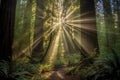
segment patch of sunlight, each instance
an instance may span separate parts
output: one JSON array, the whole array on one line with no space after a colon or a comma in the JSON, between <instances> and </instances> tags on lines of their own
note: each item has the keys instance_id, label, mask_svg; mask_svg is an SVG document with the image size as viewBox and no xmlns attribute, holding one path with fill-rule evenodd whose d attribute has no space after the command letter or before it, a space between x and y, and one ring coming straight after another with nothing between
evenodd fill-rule
<instances>
[{"instance_id":1,"label":"patch of sunlight","mask_svg":"<svg viewBox=\"0 0 120 80\"><path fill-rule=\"evenodd\" d=\"M46 73L41 75L41 77L48 79L54 72L55 71L50 71L52 72L46 72Z\"/></svg>"},{"instance_id":2,"label":"patch of sunlight","mask_svg":"<svg viewBox=\"0 0 120 80\"><path fill-rule=\"evenodd\" d=\"M64 77L61 73L57 71L58 72L56 72L59 78L64 79Z\"/></svg>"}]
</instances>

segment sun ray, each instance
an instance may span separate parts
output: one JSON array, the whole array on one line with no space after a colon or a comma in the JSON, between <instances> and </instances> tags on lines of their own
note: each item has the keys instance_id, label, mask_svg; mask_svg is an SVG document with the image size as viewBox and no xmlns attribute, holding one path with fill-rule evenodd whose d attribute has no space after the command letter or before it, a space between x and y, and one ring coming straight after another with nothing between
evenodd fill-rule
<instances>
[{"instance_id":1,"label":"sun ray","mask_svg":"<svg viewBox=\"0 0 120 80\"><path fill-rule=\"evenodd\" d=\"M22 50L22 53L25 53L29 51L29 47L35 48L37 45L38 43L39 45L39 41L40 42L43 35L41 35L33 42L34 43L30 45L32 46L27 46L26 48ZM35 45L36 45L36 46L35 47Z\"/></svg>"},{"instance_id":2,"label":"sun ray","mask_svg":"<svg viewBox=\"0 0 120 80\"><path fill-rule=\"evenodd\" d=\"M87 13L80 14L76 16L74 16L68 19L72 20L77 19L75 18L81 19L79 18L86 15L90 13L89 12L85 12Z\"/></svg>"},{"instance_id":3,"label":"sun ray","mask_svg":"<svg viewBox=\"0 0 120 80\"><path fill-rule=\"evenodd\" d=\"M58 27L60 23L57 23L50 28L44 33L46 35L47 33L48 36L52 33L57 29L57 25Z\"/></svg>"},{"instance_id":4,"label":"sun ray","mask_svg":"<svg viewBox=\"0 0 120 80\"><path fill-rule=\"evenodd\" d=\"M45 58L46 63L50 64L51 65L53 64L56 58L58 53L60 53L59 50L61 48L61 44L63 43L63 46L64 50L69 52L70 53L71 53L73 49L73 51L78 49L79 47L78 53L81 48L81 47L86 50L87 50L86 45L88 46L90 46L86 44L88 43L81 43L81 33L86 35L87 34L89 33L85 32L81 32L85 30L87 31L91 31L95 30L93 29L87 25L86 25L83 27L81 27L85 24L89 24L88 22L92 23L95 19L91 18L87 19L80 19L80 17L85 16L87 14L89 14L89 12L79 15L81 14L77 14L76 16L76 10L80 9L77 7L73 7L72 9L72 5L68 7L68 10L66 7L66 13L63 13L63 9L64 10L61 2L60 2L58 7L59 7L58 11L58 16L56 17L52 17L53 22L49 29L47 30L46 31L44 34L49 36L53 33L54 35L52 40L50 44L50 46L47 52L47 56ZM87 41L84 37L82 40ZM63 53L59 54L62 55L62 54Z\"/></svg>"},{"instance_id":5,"label":"sun ray","mask_svg":"<svg viewBox=\"0 0 120 80\"><path fill-rule=\"evenodd\" d=\"M68 46L67 41L68 40L65 35L65 32L63 32L63 37L62 37L64 45L65 51L68 52L69 50Z\"/></svg>"},{"instance_id":6,"label":"sun ray","mask_svg":"<svg viewBox=\"0 0 120 80\"><path fill-rule=\"evenodd\" d=\"M81 28L80 25L80 24L68 23L66 24L70 26L74 26L80 28Z\"/></svg>"},{"instance_id":7,"label":"sun ray","mask_svg":"<svg viewBox=\"0 0 120 80\"><path fill-rule=\"evenodd\" d=\"M12 57L13 60L15 60L21 56L22 55L27 56L30 54L31 56L30 51L32 50L29 50L31 46L33 49L40 43L38 42L40 42L42 37L44 36L42 35L41 35L37 37L35 41L34 39L34 42L30 45L29 45L18 53L16 57L15 53ZM23 54L21 54L21 53L22 53Z\"/></svg>"},{"instance_id":8,"label":"sun ray","mask_svg":"<svg viewBox=\"0 0 120 80\"><path fill-rule=\"evenodd\" d=\"M77 19L78 18L79 20L80 16L81 15L76 15L78 16L74 16L68 19L72 20Z\"/></svg>"},{"instance_id":9,"label":"sun ray","mask_svg":"<svg viewBox=\"0 0 120 80\"><path fill-rule=\"evenodd\" d=\"M78 27L74 26L74 34L76 32L77 33L81 31L80 27ZM73 25L65 24L65 26L69 29L71 29L71 26ZM79 25L78 24L78 26L79 26Z\"/></svg>"},{"instance_id":10,"label":"sun ray","mask_svg":"<svg viewBox=\"0 0 120 80\"><path fill-rule=\"evenodd\" d=\"M73 26L78 28L87 30L92 31L97 31L93 28L89 27L89 23L88 25L85 24L84 28L83 26L82 28L80 24L71 23L67 23L68 25ZM83 23L82 25L84 25Z\"/></svg>"},{"instance_id":11,"label":"sun ray","mask_svg":"<svg viewBox=\"0 0 120 80\"><path fill-rule=\"evenodd\" d=\"M73 23L77 22L75 23L80 22L83 20L68 20L65 22L70 23L68 22Z\"/></svg>"},{"instance_id":12,"label":"sun ray","mask_svg":"<svg viewBox=\"0 0 120 80\"><path fill-rule=\"evenodd\" d=\"M69 5L71 6L67 9L66 14L69 14L71 10L72 5Z\"/></svg>"},{"instance_id":13,"label":"sun ray","mask_svg":"<svg viewBox=\"0 0 120 80\"><path fill-rule=\"evenodd\" d=\"M74 48L74 44L73 44L71 36L69 32L64 28L63 29L66 35L67 40L70 42L72 48L73 46Z\"/></svg>"},{"instance_id":14,"label":"sun ray","mask_svg":"<svg viewBox=\"0 0 120 80\"><path fill-rule=\"evenodd\" d=\"M76 20L78 19L72 20L67 20L67 22L75 23L80 22L78 23L83 22L87 22L85 23L90 22L91 22L95 20L96 19L90 18L88 19L80 19Z\"/></svg>"},{"instance_id":15,"label":"sun ray","mask_svg":"<svg viewBox=\"0 0 120 80\"><path fill-rule=\"evenodd\" d=\"M86 52L90 53L89 52L87 48L91 47L87 44L89 43L84 43L84 44L81 42L79 38L75 37L75 41L77 42L78 47L81 48L82 47ZM87 39L86 40L83 36L82 39L86 42L88 42ZM87 46L87 47L86 48L86 46ZM81 47L80 47L80 46L81 46Z\"/></svg>"},{"instance_id":16,"label":"sun ray","mask_svg":"<svg viewBox=\"0 0 120 80\"><path fill-rule=\"evenodd\" d=\"M65 16L65 19L69 18L77 9L78 8L74 8L72 11Z\"/></svg>"},{"instance_id":17,"label":"sun ray","mask_svg":"<svg viewBox=\"0 0 120 80\"><path fill-rule=\"evenodd\" d=\"M56 57L58 49L60 37L60 33L61 34L60 30L59 30L55 38L55 40L53 40L50 48L47 54L48 54L45 59L45 60L48 64L52 66Z\"/></svg>"}]
</instances>

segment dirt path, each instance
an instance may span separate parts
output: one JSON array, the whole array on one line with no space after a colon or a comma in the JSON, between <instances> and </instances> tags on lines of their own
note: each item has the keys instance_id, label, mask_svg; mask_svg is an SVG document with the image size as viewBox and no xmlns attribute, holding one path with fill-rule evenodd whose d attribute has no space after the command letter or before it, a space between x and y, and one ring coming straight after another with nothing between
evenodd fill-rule
<instances>
[{"instance_id":1,"label":"dirt path","mask_svg":"<svg viewBox=\"0 0 120 80\"><path fill-rule=\"evenodd\" d=\"M69 76L65 74L64 69L60 68L62 69L55 70L57 71L52 71L50 76L49 76L47 80L80 80L80 77L78 76Z\"/></svg>"}]
</instances>

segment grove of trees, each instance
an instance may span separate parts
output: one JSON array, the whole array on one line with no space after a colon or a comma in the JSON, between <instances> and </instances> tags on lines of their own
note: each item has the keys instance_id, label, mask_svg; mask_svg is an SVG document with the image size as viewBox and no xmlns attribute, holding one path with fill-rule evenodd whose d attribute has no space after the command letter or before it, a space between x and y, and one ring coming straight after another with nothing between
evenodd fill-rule
<instances>
[{"instance_id":1,"label":"grove of trees","mask_svg":"<svg viewBox=\"0 0 120 80\"><path fill-rule=\"evenodd\" d=\"M0 79L5 80L53 80L48 77L42 76L48 72L63 69L66 75L75 76L79 77L78 80L120 80L120 0L0 0ZM57 80L63 80L62 78Z\"/></svg>"}]
</instances>

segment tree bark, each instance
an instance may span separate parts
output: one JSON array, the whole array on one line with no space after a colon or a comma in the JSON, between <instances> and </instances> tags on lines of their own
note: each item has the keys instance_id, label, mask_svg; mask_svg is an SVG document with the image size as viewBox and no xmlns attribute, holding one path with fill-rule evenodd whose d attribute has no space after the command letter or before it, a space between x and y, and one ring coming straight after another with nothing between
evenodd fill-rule
<instances>
[{"instance_id":1,"label":"tree bark","mask_svg":"<svg viewBox=\"0 0 120 80\"><path fill-rule=\"evenodd\" d=\"M83 48L87 53L91 53L92 52L96 49L96 50L99 49L98 46L97 32L96 25L96 20L95 5L94 0L80 0L80 15L83 15L83 16L80 17L81 20L84 20L82 21L81 22L81 43ZM84 15L82 14L86 14ZM83 47L84 46L86 47Z\"/></svg>"},{"instance_id":2,"label":"tree bark","mask_svg":"<svg viewBox=\"0 0 120 80\"><path fill-rule=\"evenodd\" d=\"M1 12L0 17L0 60L2 60L11 61L12 53L12 49L13 37L14 31L15 17L15 12L16 4L16 0L1 0L0 9L0 14Z\"/></svg>"}]
</instances>

